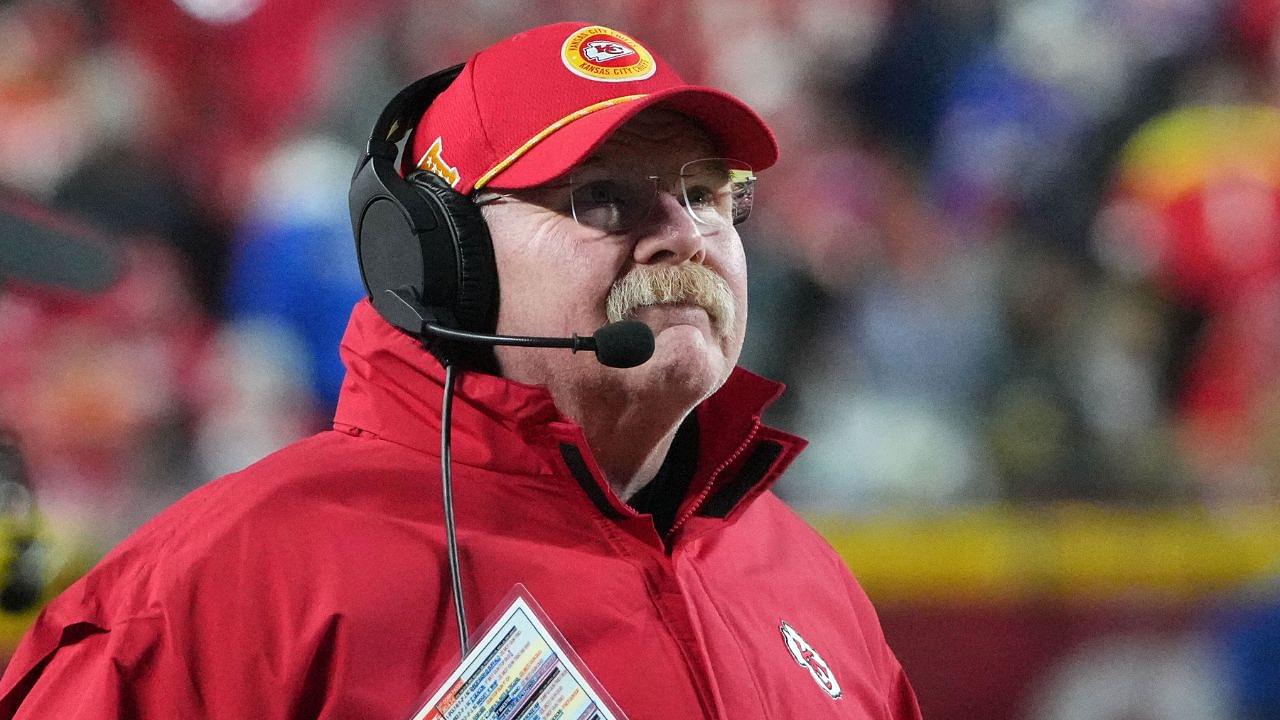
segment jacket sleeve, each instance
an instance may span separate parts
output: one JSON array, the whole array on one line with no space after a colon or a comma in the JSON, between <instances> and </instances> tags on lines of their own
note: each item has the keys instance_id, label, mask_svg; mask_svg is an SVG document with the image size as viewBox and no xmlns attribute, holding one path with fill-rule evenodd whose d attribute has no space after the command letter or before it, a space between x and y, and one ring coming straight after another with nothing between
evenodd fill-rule
<instances>
[{"instance_id":1,"label":"jacket sleeve","mask_svg":"<svg viewBox=\"0 0 1280 720\"><path fill-rule=\"evenodd\" d=\"M893 720L922 720L922 716L915 693L900 664L893 658L893 669L885 695ZM886 652L892 654L886 645Z\"/></svg>"},{"instance_id":2,"label":"jacket sleeve","mask_svg":"<svg viewBox=\"0 0 1280 720\"><path fill-rule=\"evenodd\" d=\"M850 575L850 591L855 603L861 610L858 614L862 634L868 645L868 650L874 658L881 684L881 696L892 720L922 720L922 716L914 690L901 664L885 639L877 614L863 591Z\"/></svg>"},{"instance_id":3,"label":"jacket sleeve","mask_svg":"<svg viewBox=\"0 0 1280 720\"><path fill-rule=\"evenodd\" d=\"M282 607L258 606L249 598L262 597L261 593L237 593L241 585L233 575L217 575L215 579L171 588L165 602L156 602L146 609L112 618L101 612L109 596L71 591L46 608L23 640L0 681L0 720L48 719L71 720L105 720L117 718L185 718L279 720L331 718L337 690L328 683L339 637L339 618L316 613L294 623L281 617L288 614Z\"/></svg>"},{"instance_id":4,"label":"jacket sleeve","mask_svg":"<svg viewBox=\"0 0 1280 720\"><path fill-rule=\"evenodd\" d=\"M188 630L201 627L201 621L159 613L125 619L106 629L84 623L60 628L53 643L44 641L50 636L34 627L0 680L0 720L98 720L150 718L183 718L279 720L331 718L334 689L327 686L329 648L321 647L332 635L298 637L294 663L263 649L272 643L262 632L257 639L233 625L213 622L197 633Z\"/></svg>"},{"instance_id":5,"label":"jacket sleeve","mask_svg":"<svg viewBox=\"0 0 1280 720\"><path fill-rule=\"evenodd\" d=\"M830 548L830 556L838 563L845 577L845 588L861 635L877 672L881 687L881 696L892 720L921 720L922 716L915 693L902 666L884 636L878 615L865 592L834 550Z\"/></svg>"},{"instance_id":6,"label":"jacket sleeve","mask_svg":"<svg viewBox=\"0 0 1280 720\"><path fill-rule=\"evenodd\" d=\"M190 717L199 716L190 702L190 693L171 684L176 674L157 666L159 641L156 623L146 617L133 621L123 622L109 630L86 623L79 623L62 628L36 627L26 638L11 662L0 685L0 718L19 720L42 718L74 720L151 717Z\"/></svg>"}]
</instances>

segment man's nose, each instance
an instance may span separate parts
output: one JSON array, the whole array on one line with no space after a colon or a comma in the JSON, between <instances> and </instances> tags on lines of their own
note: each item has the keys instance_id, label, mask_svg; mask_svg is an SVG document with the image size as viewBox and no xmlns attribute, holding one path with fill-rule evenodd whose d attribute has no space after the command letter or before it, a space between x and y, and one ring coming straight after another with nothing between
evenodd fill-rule
<instances>
[{"instance_id":1,"label":"man's nose","mask_svg":"<svg viewBox=\"0 0 1280 720\"><path fill-rule=\"evenodd\" d=\"M689 213L673 195L667 192L659 191L644 234L637 243L633 253L635 262L639 264L667 264L678 265L687 261L703 262L706 253L705 240Z\"/></svg>"}]
</instances>

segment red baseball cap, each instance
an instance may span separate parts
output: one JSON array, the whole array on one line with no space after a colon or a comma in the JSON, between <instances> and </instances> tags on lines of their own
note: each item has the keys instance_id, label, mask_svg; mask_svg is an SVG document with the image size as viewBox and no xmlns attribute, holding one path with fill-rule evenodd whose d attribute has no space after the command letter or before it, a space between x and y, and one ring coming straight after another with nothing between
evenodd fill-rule
<instances>
[{"instance_id":1,"label":"red baseball cap","mask_svg":"<svg viewBox=\"0 0 1280 720\"><path fill-rule=\"evenodd\" d=\"M505 39L471 57L457 79L428 108L415 130L406 166L430 171L445 178L456 190L468 194L479 188L516 189L539 185L559 177L588 157L618 128L646 108L659 105L688 116L706 130L722 155L744 161L758 171L775 164L778 152L773 132L753 110L732 95L712 88L687 84L670 66L628 35L599 25L571 21L538 27Z\"/></svg>"}]
</instances>

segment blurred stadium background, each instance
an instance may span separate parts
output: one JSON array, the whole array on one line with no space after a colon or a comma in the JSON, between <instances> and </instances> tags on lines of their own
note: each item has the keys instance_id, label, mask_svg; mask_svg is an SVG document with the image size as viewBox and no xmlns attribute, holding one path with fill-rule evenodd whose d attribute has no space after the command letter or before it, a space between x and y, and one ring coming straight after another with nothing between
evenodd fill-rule
<instances>
[{"instance_id":1,"label":"blurred stadium background","mask_svg":"<svg viewBox=\"0 0 1280 720\"><path fill-rule=\"evenodd\" d=\"M0 402L4 597L55 593L134 527L184 492L327 424L342 374L334 346L360 290L344 196L363 133L397 87L512 32L547 20L588 19L619 27L653 46L689 78L728 88L760 109L778 132L784 160L761 178L761 209L743 229L754 283L746 365L792 386L770 419L814 441L779 491L817 523L863 581L931 719L1280 719L1280 0L704 0L700 2L503 0L1 0L0 13L0 284ZM122 274L106 292L73 291L30 270L56 261L89 275ZM0 658L9 652L35 610L0 616ZM60 241L31 229L42 224L87 237L85 247L39 256Z\"/></svg>"}]
</instances>

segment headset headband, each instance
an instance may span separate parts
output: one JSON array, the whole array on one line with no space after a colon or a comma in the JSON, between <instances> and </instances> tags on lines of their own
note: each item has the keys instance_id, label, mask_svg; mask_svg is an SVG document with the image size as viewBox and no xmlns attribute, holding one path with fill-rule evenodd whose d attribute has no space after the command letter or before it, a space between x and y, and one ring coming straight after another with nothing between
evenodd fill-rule
<instances>
[{"instance_id":1,"label":"headset headband","mask_svg":"<svg viewBox=\"0 0 1280 720\"><path fill-rule=\"evenodd\" d=\"M385 107L375 123L366 148L366 157L377 157L395 160L399 153L395 145L411 131L428 106L461 74L465 64L458 64L417 80L399 92Z\"/></svg>"}]
</instances>

